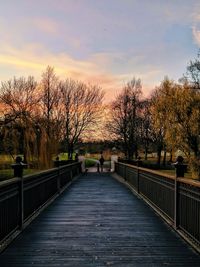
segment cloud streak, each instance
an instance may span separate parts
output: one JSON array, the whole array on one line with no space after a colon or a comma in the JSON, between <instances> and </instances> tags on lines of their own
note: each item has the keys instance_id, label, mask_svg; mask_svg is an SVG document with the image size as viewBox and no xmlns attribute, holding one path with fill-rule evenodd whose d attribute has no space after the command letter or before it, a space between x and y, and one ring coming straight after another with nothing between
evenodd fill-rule
<instances>
[{"instance_id":1,"label":"cloud streak","mask_svg":"<svg viewBox=\"0 0 200 267\"><path fill-rule=\"evenodd\" d=\"M102 87L106 92L107 101L114 98L117 92L134 76L146 80L145 84L147 85L147 80L154 78L159 71L151 69L145 75L140 72L136 73L125 73L120 75L110 71L105 71L105 64L112 66L120 56L113 54L96 54L85 60L77 60L65 53L59 53L57 54L51 53L41 45L33 44L32 45L23 47L23 49L17 49L14 47L4 45L0 48L4 51L0 51L0 65L12 69L13 71L12 75L10 70L9 73L5 73L1 80L6 80L12 78L12 76L20 75L25 75L28 73L34 76L38 79L40 79L42 73L48 64L55 68L55 72L62 78L71 78L92 84L96 84Z\"/></svg>"},{"instance_id":2,"label":"cloud streak","mask_svg":"<svg viewBox=\"0 0 200 267\"><path fill-rule=\"evenodd\" d=\"M97 84L101 86L106 90L111 90L114 88L119 87L119 83L118 79L115 75L111 74L105 73L101 67L94 62L76 60L66 54L62 53L55 54L48 51L40 46L32 45L19 50L13 47L4 47L4 52L0 52L0 66L6 66L13 69L13 73L4 74L4 77L1 77L2 80L10 79L11 78L18 73L24 75L28 73L32 74L38 79L40 78L41 74L45 69L47 65L54 66L56 73L62 78L71 78L84 81L84 82L93 84Z\"/></svg>"},{"instance_id":3,"label":"cloud streak","mask_svg":"<svg viewBox=\"0 0 200 267\"><path fill-rule=\"evenodd\" d=\"M195 26L194 27L193 25L192 30L194 41L200 48L200 29L196 29L198 28Z\"/></svg>"}]
</instances>

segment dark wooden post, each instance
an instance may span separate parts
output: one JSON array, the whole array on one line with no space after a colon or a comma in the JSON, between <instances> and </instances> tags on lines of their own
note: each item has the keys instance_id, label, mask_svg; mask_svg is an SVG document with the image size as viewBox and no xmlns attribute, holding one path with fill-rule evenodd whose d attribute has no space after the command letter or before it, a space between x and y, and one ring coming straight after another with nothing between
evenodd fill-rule
<instances>
[{"instance_id":1,"label":"dark wooden post","mask_svg":"<svg viewBox=\"0 0 200 267\"><path fill-rule=\"evenodd\" d=\"M70 180L74 179L73 178L73 175L72 166L70 168Z\"/></svg>"},{"instance_id":2,"label":"dark wooden post","mask_svg":"<svg viewBox=\"0 0 200 267\"><path fill-rule=\"evenodd\" d=\"M60 165L59 156L57 156L54 162L54 167L58 168L57 169L57 191L59 195L60 193L60 188L61 190L60 181Z\"/></svg>"},{"instance_id":3,"label":"dark wooden post","mask_svg":"<svg viewBox=\"0 0 200 267\"><path fill-rule=\"evenodd\" d=\"M14 177L18 177L21 178L19 192L20 190L20 212L19 225L21 230L23 229L24 215L24 187L23 172L23 168L27 166L27 164L25 164L22 162L22 158L19 156L17 156L16 159L16 163L11 165L14 170Z\"/></svg>"},{"instance_id":4,"label":"dark wooden post","mask_svg":"<svg viewBox=\"0 0 200 267\"><path fill-rule=\"evenodd\" d=\"M127 178L127 172L126 165L124 165L124 179L126 182Z\"/></svg>"},{"instance_id":5,"label":"dark wooden post","mask_svg":"<svg viewBox=\"0 0 200 267\"><path fill-rule=\"evenodd\" d=\"M176 163L173 164L175 168L176 172L176 176L177 178L180 177L184 177L184 175L187 169L187 165L185 164L183 164L183 160L184 160L182 156L178 156L176 160Z\"/></svg>"},{"instance_id":6,"label":"dark wooden post","mask_svg":"<svg viewBox=\"0 0 200 267\"><path fill-rule=\"evenodd\" d=\"M178 221L178 209L177 211L178 207L178 193L177 180L178 176L177 175L177 171L176 173L174 183L174 228L177 229Z\"/></svg>"},{"instance_id":7,"label":"dark wooden post","mask_svg":"<svg viewBox=\"0 0 200 267\"><path fill-rule=\"evenodd\" d=\"M174 164L175 168L175 173L174 190L174 227L176 230L179 224L179 215L178 217L179 212L178 207L179 209L178 196L178 182L177 178L180 177L184 177L184 174L186 170L187 166L188 165L183 164L183 160L184 160L182 156L178 156L176 160L176 163Z\"/></svg>"},{"instance_id":8,"label":"dark wooden post","mask_svg":"<svg viewBox=\"0 0 200 267\"><path fill-rule=\"evenodd\" d=\"M59 167L60 165L59 157L57 156L55 161L54 162L54 167Z\"/></svg>"},{"instance_id":9,"label":"dark wooden post","mask_svg":"<svg viewBox=\"0 0 200 267\"><path fill-rule=\"evenodd\" d=\"M21 214L20 219L20 226L21 230L23 229L24 217L24 184L23 175L21 178L20 194L21 198L20 203L20 216Z\"/></svg>"},{"instance_id":10,"label":"dark wooden post","mask_svg":"<svg viewBox=\"0 0 200 267\"><path fill-rule=\"evenodd\" d=\"M56 163L57 169L57 188L58 194L60 194L61 188L60 173L60 169L59 158Z\"/></svg>"},{"instance_id":11,"label":"dark wooden post","mask_svg":"<svg viewBox=\"0 0 200 267\"><path fill-rule=\"evenodd\" d=\"M139 165L139 161L137 161L137 193L140 194L140 176Z\"/></svg>"},{"instance_id":12,"label":"dark wooden post","mask_svg":"<svg viewBox=\"0 0 200 267\"><path fill-rule=\"evenodd\" d=\"M139 157L137 160L137 193L140 194L140 178L139 175L140 177L139 169L140 165L141 167L141 160Z\"/></svg>"}]
</instances>

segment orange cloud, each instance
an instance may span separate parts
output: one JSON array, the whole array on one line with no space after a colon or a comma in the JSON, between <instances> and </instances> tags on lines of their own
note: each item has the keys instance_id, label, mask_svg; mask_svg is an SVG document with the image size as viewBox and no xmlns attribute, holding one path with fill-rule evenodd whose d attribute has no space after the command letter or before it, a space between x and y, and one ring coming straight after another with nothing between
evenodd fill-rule
<instances>
[{"instance_id":1,"label":"orange cloud","mask_svg":"<svg viewBox=\"0 0 200 267\"><path fill-rule=\"evenodd\" d=\"M22 67L34 69L36 68L37 69L42 69L43 67L43 65L39 63L27 61L27 60L20 59L14 56L2 55L0 55L0 63L3 64L9 65L13 65L17 67L24 68Z\"/></svg>"},{"instance_id":2,"label":"orange cloud","mask_svg":"<svg viewBox=\"0 0 200 267\"><path fill-rule=\"evenodd\" d=\"M37 79L41 77L41 74L45 69L47 65L54 66L55 71L57 75L64 79L67 78L71 78L82 81L87 83L99 85L106 91L114 90L119 87L119 81L117 76L104 72L103 68L94 62L90 62L89 60L82 61L73 59L73 58L66 54L62 53L56 55L48 52L41 45L33 44L25 47L23 49L19 50L10 46L3 46L2 48L3 52L0 51L0 64L1 66L9 68L9 73L4 75L3 79L9 79L13 76L24 75L22 76L30 75L30 74L36 77ZM11 74L11 68L13 73Z\"/></svg>"},{"instance_id":3,"label":"orange cloud","mask_svg":"<svg viewBox=\"0 0 200 267\"><path fill-rule=\"evenodd\" d=\"M17 49L6 44L2 44L0 51L0 65L5 69L4 76L0 78L5 80L13 77L11 76L23 76L32 75L36 77L36 79L40 79L42 73L46 68L47 65L53 66L57 75L63 79L70 78L82 81L88 83L98 85L107 92L105 98L107 102L114 99L124 85L134 77L142 79L144 95L147 95L147 91L155 86L152 85L151 81L155 80L155 78L161 71L153 68L145 73L138 72L119 74L113 74L114 68L114 63L116 59L120 59L121 55L107 54L106 53L96 54L85 60L77 60L65 53L54 54L50 52L42 46L37 44L26 45L21 49ZM6 75L6 67L9 71Z\"/></svg>"}]
</instances>

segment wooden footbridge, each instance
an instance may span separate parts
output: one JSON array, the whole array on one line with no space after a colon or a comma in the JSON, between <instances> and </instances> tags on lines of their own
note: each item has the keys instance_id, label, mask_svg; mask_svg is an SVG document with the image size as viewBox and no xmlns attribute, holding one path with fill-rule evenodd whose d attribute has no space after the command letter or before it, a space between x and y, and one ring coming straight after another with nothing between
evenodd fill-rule
<instances>
[{"instance_id":1,"label":"wooden footbridge","mask_svg":"<svg viewBox=\"0 0 200 267\"><path fill-rule=\"evenodd\" d=\"M187 183L181 180L177 194L188 195L196 203L192 211L183 196L178 195L178 201L174 201L176 197L173 190L174 180L164 177L160 178L154 173L148 173L139 168L134 168L124 164L117 164L116 171L120 175L108 173L87 173L87 175L81 175L77 164L73 164L67 167L60 167L33 177L17 178L11 182L6 182L0 186L0 219L2 247L0 257L0 267L55 267L60 266L81 267L88 266L92 267L115 266L124 267L129 266L140 267L160 266L189 267L200 266L200 255L197 251L199 247L200 218L198 214L200 197L199 192L199 187L190 184L188 194L180 190L187 190ZM182 208L190 209L186 212L193 213L191 220L182 210L174 210L174 202ZM172 217L176 217L176 226L174 229L174 222ZM186 240L194 244L193 248ZM190 224L190 219L193 224L193 230ZM183 225L187 224L189 229ZM184 236L184 240L180 235Z\"/></svg>"}]
</instances>

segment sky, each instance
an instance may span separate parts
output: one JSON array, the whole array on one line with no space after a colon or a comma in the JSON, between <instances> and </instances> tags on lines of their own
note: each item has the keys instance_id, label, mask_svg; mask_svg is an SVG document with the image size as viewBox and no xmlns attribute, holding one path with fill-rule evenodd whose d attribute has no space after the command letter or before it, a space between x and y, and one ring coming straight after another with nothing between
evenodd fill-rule
<instances>
[{"instance_id":1,"label":"sky","mask_svg":"<svg viewBox=\"0 0 200 267\"><path fill-rule=\"evenodd\" d=\"M63 79L70 78L97 85L106 91L106 99L111 100L115 97L123 86L134 77L142 81L144 95L148 96L153 89L158 86L165 76L176 81L185 73L187 64L196 57L200 46L200 0L194 0L16 0L0 0L0 81L6 81L14 77L33 75L37 80L41 79L41 75L48 65L53 66L57 75Z\"/></svg>"}]
</instances>

